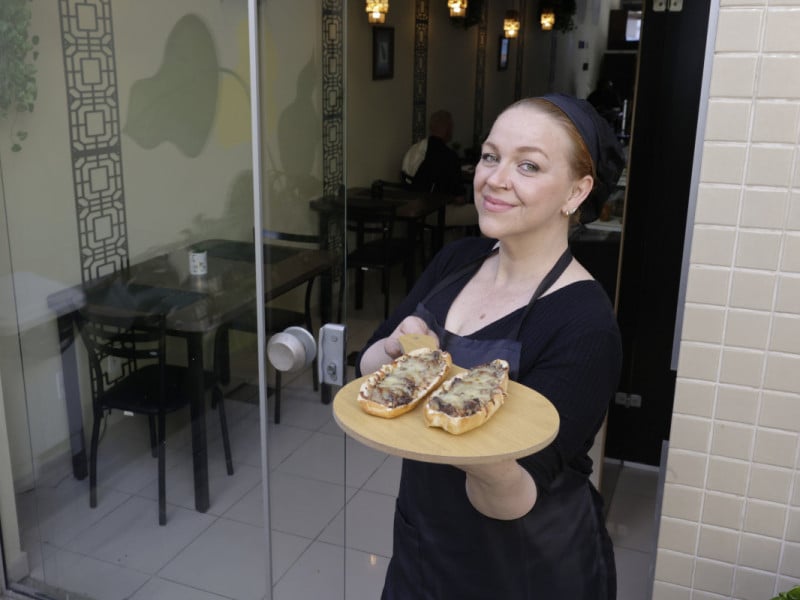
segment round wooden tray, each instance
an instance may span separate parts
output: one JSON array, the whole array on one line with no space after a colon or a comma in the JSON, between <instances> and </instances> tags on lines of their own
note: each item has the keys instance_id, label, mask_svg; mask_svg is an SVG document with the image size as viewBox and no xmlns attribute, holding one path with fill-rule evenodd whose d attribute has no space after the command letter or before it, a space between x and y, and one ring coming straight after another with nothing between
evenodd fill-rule
<instances>
[{"instance_id":1,"label":"round wooden tray","mask_svg":"<svg viewBox=\"0 0 800 600\"><path fill-rule=\"evenodd\" d=\"M386 453L425 462L452 464L478 464L518 458L532 454L547 446L556 436L559 426L559 417L555 408L542 394L510 380L506 401L487 423L462 435L453 435L441 429L427 426L423 417L422 403L408 413L392 419L387 419L366 414L358 405L357 398L360 386L367 378L363 377L346 384L336 395L333 404L333 415L339 426L348 434L368 446ZM464 370L454 365L447 377Z\"/></svg>"}]
</instances>

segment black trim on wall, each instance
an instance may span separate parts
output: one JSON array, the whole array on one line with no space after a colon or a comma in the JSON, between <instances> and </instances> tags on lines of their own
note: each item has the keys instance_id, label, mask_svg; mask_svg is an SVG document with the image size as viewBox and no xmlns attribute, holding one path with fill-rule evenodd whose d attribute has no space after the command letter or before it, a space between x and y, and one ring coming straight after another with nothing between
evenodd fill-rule
<instances>
[{"instance_id":1,"label":"black trim on wall","mask_svg":"<svg viewBox=\"0 0 800 600\"><path fill-rule=\"evenodd\" d=\"M654 13L649 2L643 19L629 171L618 302L618 318L623 340L624 362L619 390L642 397L642 408L630 408L612 403L609 413L606 447L606 456L652 465L660 464L662 440L669 439L676 375L671 368L672 341L676 316L685 228L689 201L710 6L711 0L697 0L683 3L683 11Z\"/></svg>"}]
</instances>

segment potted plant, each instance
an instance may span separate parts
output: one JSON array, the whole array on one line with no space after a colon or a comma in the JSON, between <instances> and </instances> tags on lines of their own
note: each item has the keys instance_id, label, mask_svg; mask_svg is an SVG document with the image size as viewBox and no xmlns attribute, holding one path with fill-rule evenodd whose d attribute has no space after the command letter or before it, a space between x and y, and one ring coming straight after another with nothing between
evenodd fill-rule
<instances>
[{"instance_id":1,"label":"potted plant","mask_svg":"<svg viewBox=\"0 0 800 600\"><path fill-rule=\"evenodd\" d=\"M35 48L39 41L38 36L29 36L31 17L30 0L1 0L0 5L0 120L19 113L32 112L37 95L36 70L33 62L38 58L38 52ZM17 152L21 150L21 143L27 136L27 132L22 130L15 131L12 123L12 151Z\"/></svg>"},{"instance_id":2,"label":"potted plant","mask_svg":"<svg viewBox=\"0 0 800 600\"><path fill-rule=\"evenodd\" d=\"M781 593L777 596L770 600L800 600L800 586L797 586L786 592Z\"/></svg>"}]
</instances>

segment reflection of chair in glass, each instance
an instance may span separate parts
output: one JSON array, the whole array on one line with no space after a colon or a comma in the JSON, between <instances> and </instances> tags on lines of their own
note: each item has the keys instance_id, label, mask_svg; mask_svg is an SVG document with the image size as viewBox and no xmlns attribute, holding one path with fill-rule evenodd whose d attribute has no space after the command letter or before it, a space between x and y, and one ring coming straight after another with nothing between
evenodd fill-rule
<instances>
[{"instance_id":1,"label":"reflection of chair in glass","mask_svg":"<svg viewBox=\"0 0 800 600\"><path fill-rule=\"evenodd\" d=\"M116 409L129 413L147 415L149 420L151 451L158 459L159 524L166 524L165 470L166 415L182 408L190 403L189 368L166 363L166 347L165 316L135 314L125 311L102 311L85 308L78 312L78 325L88 353L93 393L93 421L90 456L90 507L97 507L97 460L101 424L106 414ZM233 474L233 468L223 398L211 373L205 372L204 391L211 389L218 407L228 475Z\"/></svg>"},{"instance_id":2,"label":"reflection of chair in glass","mask_svg":"<svg viewBox=\"0 0 800 600\"><path fill-rule=\"evenodd\" d=\"M349 200L346 209L346 222L348 231L355 233L355 246L347 255L347 269L356 269L355 297L356 309L363 308L364 290L364 272L370 270L379 270L381 274L381 287L384 298L384 318L388 317L389 309L391 268L398 264L403 264L407 275L410 262L414 260L415 248L409 248L407 240L393 237L396 205L377 202L358 202Z\"/></svg>"},{"instance_id":3,"label":"reflection of chair in glass","mask_svg":"<svg viewBox=\"0 0 800 600\"><path fill-rule=\"evenodd\" d=\"M301 326L313 333L313 326L311 314L311 303L314 278L308 280L305 290L304 311L300 311L268 305L265 308L265 334L269 337L292 326ZM215 362L221 381L227 384L230 379L228 339L230 330L257 334L257 316L255 311L249 311L219 329L215 339ZM288 247L298 248L311 246L319 248L319 237L314 235L281 232L263 229L262 236L265 241L275 241L281 243L275 248ZM274 396L274 423L280 423L281 388L282 384L281 371L276 370ZM317 365L315 358L311 367L313 388L316 392L319 387ZM267 260L271 249L267 246Z\"/></svg>"}]
</instances>

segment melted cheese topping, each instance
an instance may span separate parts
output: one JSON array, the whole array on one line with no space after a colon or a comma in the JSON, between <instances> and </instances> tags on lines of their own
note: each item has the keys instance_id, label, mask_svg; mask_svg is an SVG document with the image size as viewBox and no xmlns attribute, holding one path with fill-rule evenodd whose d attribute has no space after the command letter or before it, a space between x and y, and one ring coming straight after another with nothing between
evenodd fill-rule
<instances>
[{"instance_id":1,"label":"melted cheese topping","mask_svg":"<svg viewBox=\"0 0 800 600\"><path fill-rule=\"evenodd\" d=\"M416 356L409 356L396 364L394 368L373 388L369 399L389 407L404 405L419 397L419 390L428 388L432 382L436 380L447 365L439 351L436 351Z\"/></svg>"},{"instance_id":2,"label":"melted cheese topping","mask_svg":"<svg viewBox=\"0 0 800 600\"><path fill-rule=\"evenodd\" d=\"M434 393L430 403L433 408L451 414L455 412L462 413L458 416L466 416L479 411L492 400L492 396L500 387L500 382L504 375L505 369L493 362L476 367L454 380L447 391L439 390Z\"/></svg>"}]
</instances>

